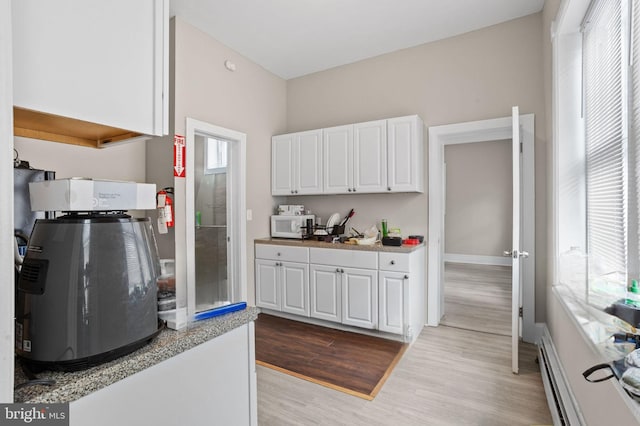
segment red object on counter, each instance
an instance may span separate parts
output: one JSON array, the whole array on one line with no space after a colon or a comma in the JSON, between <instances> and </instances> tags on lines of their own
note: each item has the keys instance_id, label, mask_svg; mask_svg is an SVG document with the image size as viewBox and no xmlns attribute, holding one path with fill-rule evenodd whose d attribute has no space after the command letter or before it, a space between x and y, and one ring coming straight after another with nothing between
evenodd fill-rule
<instances>
[{"instance_id":1,"label":"red object on counter","mask_svg":"<svg viewBox=\"0 0 640 426\"><path fill-rule=\"evenodd\" d=\"M404 245L417 245L420 243L418 239L415 239L409 238L402 241L403 246Z\"/></svg>"}]
</instances>

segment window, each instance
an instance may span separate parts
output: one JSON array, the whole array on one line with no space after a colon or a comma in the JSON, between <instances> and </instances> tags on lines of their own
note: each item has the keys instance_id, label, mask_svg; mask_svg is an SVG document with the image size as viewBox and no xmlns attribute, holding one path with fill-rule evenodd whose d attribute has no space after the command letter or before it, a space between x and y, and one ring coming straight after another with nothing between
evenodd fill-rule
<instances>
[{"instance_id":1,"label":"window","mask_svg":"<svg viewBox=\"0 0 640 426\"><path fill-rule=\"evenodd\" d=\"M568 297L602 310L625 296L630 279L640 279L640 153L638 135L640 131L640 41L640 2L633 0L593 0L582 9L582 15L567 21L567 28L558 32L554 44L554 70L556 101L555 137L556 161L555 231L556 239L556 282L564 285ZM572 0L570 4L578 5L590 2Z\"/></svg>"},{"instance_id":2,"label":"window","mask_svg":"<svg viewBox=\"0 0 640 426\"><path fill-rule=\"evenodd\" d=\"M205 148L205 167L204 174L211 174L226 173L228 159L227 148L228 142L224 140L221 140L209 137L206 141Z\"/></svg>"}]
</instances>

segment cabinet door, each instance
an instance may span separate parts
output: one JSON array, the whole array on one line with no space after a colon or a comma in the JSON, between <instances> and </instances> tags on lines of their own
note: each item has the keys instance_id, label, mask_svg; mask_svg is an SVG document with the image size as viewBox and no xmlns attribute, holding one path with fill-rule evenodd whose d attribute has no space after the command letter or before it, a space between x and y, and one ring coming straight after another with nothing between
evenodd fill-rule
<instances>
[{"instance_id":1,"label":"cabinet door","mask_svg":"<svg viewBox=\"0 0 640 426\"><path fill-rule=\"evenodd\" d=\"M354 124L353 151L354 162L353 167L354 182L353 191L366 193L387 192L387 139L386 120L380 120L363 123Z\"/></svg>"},{"instance_id":2,"label":"cabinet door","mask_svg":"<svg viewBox=\"0 0 640 426\"><path fill-rule=\"evenodd\" d=\"M378 328L379 330L396 334L403 334L405 321L404 318L404 296L406 291L405 286L407 283L408 275L396 272L380 271L378 283L379 289L379 319Z\"/></svg>"},{"instance_id":3,"label":"cabinet door","mask_svg":"<svg viewBox=\"0 0 640 426\"><path fill-rule=\"evenodd\" d=\"M50 1L22 0L12 2L14 69L14 105L26 109L63 116L151 135L162 135L168 133L168 4L167 0L143 0L139 1L121 0L64 0Z\"/></svg>"},{"instance_id":4,"label":"cabinet door","mask_svg":"<svg viewBox=\"0 0 640 426\"><path fill-rule=\"evenodd\" d=\"M277 262L269 260L259 259L255 261L256 275L256 304L257 306L279 311L281 310L280 286L278 280L278 269Z\"/></svg>"},{"instance_id":5,"label":"cabinet door","mask_svg":"<svg viewBox=\"0 0 640 426\"><path fill-rule=\"evenodd\" d=\"M324 129L323 134L323 171L324 193L351 193L353 189L353 125L348 125Z\"/></svg>"},{"instance_id":6,"label":"cabinet door","mask_svg":"<svg viewBox=\"0 0 640 426\"><path fill-rule=\"evenodd\" d=\"M365 270L349 268L345 268L341 274L342 282L342 323L348 325L372 329L377 328L378 318L378 302L377 271L373 270Z\"/></svg>"},{"instance_id":7,"label":"cabinet door","mask_svg":"<svg viewBox=\"0 0 640 426\"><path fill-rule=\"evenodd\" d=\"M288 134L286 135L280 135L272 137L272 166L271 170L272 176L272 195L290 195L294 194L294 156L295 134Z\"/></svg>"},{"instance_id":8,"label":"cabinet door","mask_svg":"<svg viewBox=\"0 0 640 426\"><path fill-rule=\"evenodd\" d=\"M296 139L295 162L294 160L295 179L294 192L300 195L319 194L323 192L322 169L322 130L315 130L297 134Z\"/></svg>"},{"instance_id":9,"label":"cabinet door","mask_svg":"<svg viewBox=\"0 0 640 426\"><path fill-rule=\"evenodd\" d=\"M340 276L338 268L311 264L310 267L310 316L316 318L336 322L340 322L342 317L341 312L341 291Z\"/></svg>"},{"instance_id":10,"label":"cabinet door","mask_svg":"<svg viewBox=\"0 0 640 426\"><path fill-rule=\"evenodd\" d=\"M424 163L423 132L423 124L419 117L414 116L396 118L387 120L388 132L388 190L396 192L423 192Z\"/></svg>"},{"instance_id":11,"label":"cabinet door","mask_svg":"<svg viewBox=\"0 0 640 426\"><path fill-rule=\"evenodd\" d=\"M281 311L309 317L309 265L296 263L282 262L280 268L280 278L282 285L282 300L281 307Z\"/></svg>"}]
</instances>

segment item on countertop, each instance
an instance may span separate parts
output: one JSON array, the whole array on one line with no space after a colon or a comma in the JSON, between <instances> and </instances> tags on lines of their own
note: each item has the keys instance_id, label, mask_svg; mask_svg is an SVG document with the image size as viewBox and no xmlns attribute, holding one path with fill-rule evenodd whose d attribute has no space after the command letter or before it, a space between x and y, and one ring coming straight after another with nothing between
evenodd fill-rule
<instances>
[{"instance_id":1,"label":"item on countertop","mask_svg":"<svg viewBox=\"0 0 640 426\"><path fill-rule=\"evenodd\" d=\"M332 233L333 228L337 223L339 219L339 213L333 213L329 218L325 226L327 233Z\"/></svg>"},{"instance_id":2,"label":"item on countertop","mask_svg":"<svg viewBox=\"0 0 640 426\"><path fill-rule=\"evenodd\" d=\"M402 240L402 244L405 245L416 245L420 244L419 240L418 239L408 238L404 240Z\"/></svg>"},{"instance_id":3,"label":"item on countertop","mask_svg":"<svg viewBox=\"0 0 640 426\"><path fill-rule=\"evenodd\" d=\"M636 397L640 397L640 368L635 367L631 367L626 370L622 375L619 380L620 384L625 390L631 394Z\"/></svg>"},{"instance_id":4,"label":"item on countertop","mask_svg":"<svg viewBox=\"0 0 640 426\"><path fill-rule=\"evenodd\" d=\"M386 246L401 246L402 244L402 239L399 237L388 237L388 236L382 238L382 244Z\"/></svg>"},{"instance_id":5,"label":"item on countertop","mask_svg":"<svg viewBox=\"0 0 640 426\"><path fill-rule=\"evenodd\" d=\"M424 236L422 235L409 235L408 239L417 239L421 244L424 240Z\"/></svg>"},{"instance_id":6,"label":"item on countertop","mask_svg":"<svg viewBox=\"0 0 640 426\"><path fill-rule=\"evenodd\" d=\"M353 217L355 213L354 209L351 209L350 211L341 222L339 225L339 226L344 227L351 217Z\"/></svg>"},{"instance_id":7,"label":"item on countertop","mask_svg":"<svg viewBox=\"0 0 640 426\"><path fill-rule=\"evenodd\" d=\"M389 236L388 233L387 221L386 219L382 219L381 223L382 233L383 238Z\"/></svg>"},{"instance_id":8,"label":"item on countertop","mask_svg":"<svg viewBox=\"0 0 640 426\"><path fill-rule=\"evenodd\" d=\"M625 359L625 364L626 366L635 367L640 367L640 350L636 349L625 356L624 361Z\"/></svg>"},{"instance_id":9,"label":"item on countertop","mask_svg":"<svg viewBox=\"0 0 640 426\"><path fill-rule=\"evenodd\" d=\"M400 228L390 228L387 236L394 237L400 237L402 236Z\"/></svg>"},{"instance_id":10,"label":"item on countertop","mask_svg":"<svg viewBox=\"0 0 640 426\"><path fill-rule=\"evenodd\" d=\"M277 210L277 214L280 215L304 215L305 213L304 205L279 205Z\"/></svg>"}]
</instances>

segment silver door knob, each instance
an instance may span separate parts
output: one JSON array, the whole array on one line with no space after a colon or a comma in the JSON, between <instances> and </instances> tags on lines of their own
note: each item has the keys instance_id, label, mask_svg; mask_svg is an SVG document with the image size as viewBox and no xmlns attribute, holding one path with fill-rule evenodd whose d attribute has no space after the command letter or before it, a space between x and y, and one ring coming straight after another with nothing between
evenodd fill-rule
<instances>
[{"instance_id":1,"label":"silver door knob","mask_svg":"<svg viewBox=\"0 0 640 426\"><path fill-rule=\"evenodd\" d=\"M507 257L511 257L515 259L519 257L526 258L528 258L529 254L528 252L524 251L513 250L511 251L503 251L503 256Z\"/></svg>"}]
</instances>

